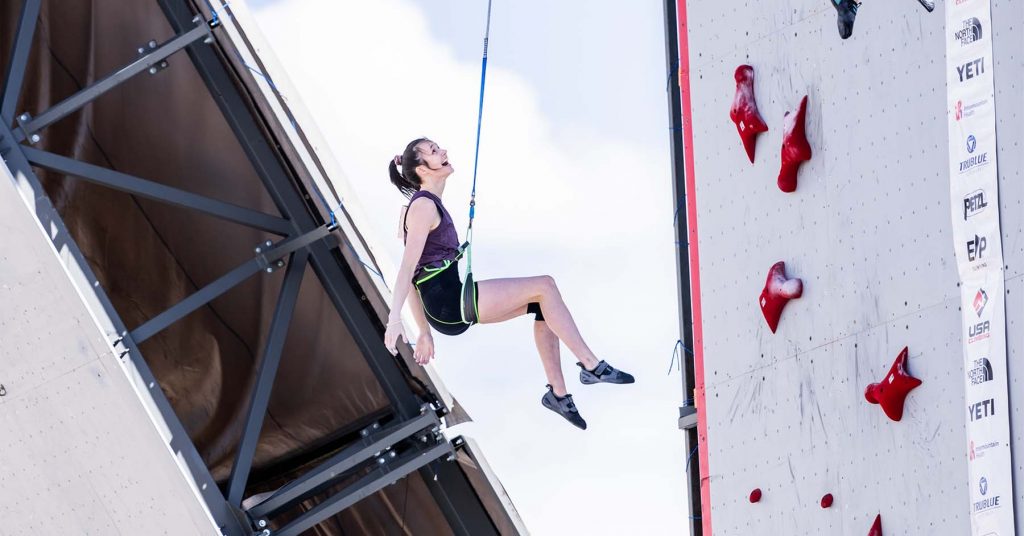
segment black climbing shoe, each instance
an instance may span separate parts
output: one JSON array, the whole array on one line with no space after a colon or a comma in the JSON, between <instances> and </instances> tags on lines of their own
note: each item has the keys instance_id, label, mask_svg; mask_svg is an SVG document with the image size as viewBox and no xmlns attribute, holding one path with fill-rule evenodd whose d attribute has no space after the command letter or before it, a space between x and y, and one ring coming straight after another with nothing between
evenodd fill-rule
<instances>
[{"instance_id":1,"label":"black climbing shoe","mask_svg":"<svg viewBox=\"0 0 1024 536\"><path fill-rule=\"evenodd\" d=\"M580 376L580 381L584 384L606 383L621 384L629 384L635 381L633 376L620 370L614 368L603 360L591 371L586 369L582 363L576 362L581 369Z\"/></svg>"},{"instance_id":2,"label":"black climbing shoe","mask_svg":"<svg viewBox=\"0 0 1024 536\"><path fill-rule=\"evenodd\" d=\"M858 8L860 3L855 0L829 0L836 9L838 14L838 27L839 33L842 39L848 39L852 34L854 23Z\"/></svg>"},{"instance_id":3,"label":"black climbing shoe","mask_svg":"<svg viewBox=\"0 0 1024 536\"><path fill-rule=\"evenodd\" d=\"M918 0L921 4L928 12L932 12L934 10L935 6L934 2L927 0Z\"/></svg>"},{"instance_id":4,"label":"black climbing shoe","mask_svg":"<svg viewBox=\"0 0 1024 536\"><path fill-rule=\"evenodd\" d=\"M585 430L587 427L585 420L581 417L572 399L572 395L568 394L564 397L559 398L554 393L551 385L547 385L548 391L542 398L542 405L547 408L557 413L574 425L579 428Z\"/></svg>"}]
</instances>

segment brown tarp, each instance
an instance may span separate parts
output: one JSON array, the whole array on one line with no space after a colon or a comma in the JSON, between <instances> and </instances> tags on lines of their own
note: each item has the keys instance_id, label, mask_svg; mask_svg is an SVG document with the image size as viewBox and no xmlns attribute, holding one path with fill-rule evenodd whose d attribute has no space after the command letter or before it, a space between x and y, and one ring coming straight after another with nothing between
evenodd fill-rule
<instances>
[{"instance_id":1,"label":"brown tarp","mask_svg":"<svg viewBox=\"0 0 1024 536\"><path fill-rule=\"evenodd\" d=\"M170 57L170 67L154 75L143 74L119 86L90 105L41 132L41 149L275 215L275 206L185 52ZM37 170L52 200L129 330L158 314L251 257L254 246L273 235L71 178ZM284 271L256 276L142 344L142 353L215 477L222 480L228 475L241 432L246 407ZM312 271L307 269L253 465L256 474L349 432L368 416L383 413L389 402ZM43 3L18 112L38 113L133 60L148 41L167 41L174 33L154 0L50 0ZM319 534L361 533L366 534L449 534L450 529L418 472L376 494L316 528ZM22 2L13 0L0 3L0 64L6 66ZM251 487L268 489L292 479L299 470L266 476Z\"/></svg>"}]
</instances>

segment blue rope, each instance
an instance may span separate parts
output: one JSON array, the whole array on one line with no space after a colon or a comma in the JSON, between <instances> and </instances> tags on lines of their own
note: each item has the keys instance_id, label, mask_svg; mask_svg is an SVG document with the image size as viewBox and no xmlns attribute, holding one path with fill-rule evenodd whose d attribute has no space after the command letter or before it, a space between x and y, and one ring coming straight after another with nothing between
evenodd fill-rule
<instances>
[{"instance_id":1,"label":"blue rope","mask_svg":"<svg viewBox=\"0 0 1024 536\"><path fill-rule=\"evenodd\" d=\"M686 348L681 339L676 342L673 350L672 357L670 361L670 366L667 374L670 375L672 371L673 366L678 362L678 366L677 370L681 370L682 355L679 350L681 349L693 356L693 353L690 349Z\"/></svg>"},{"instance_id":2,"label":"blue rope","mask_svg":"<svg viewBox=\"0 0 1024 536\"><path fill-rule=\"evenodd\" d=\"M491 0L488 1L487 17L483 48L478 114L478 122L476 134L476 141L474 161L473 180L469 212L469 222L467 232L467 238L469 245L467 248L467 273L472 273L472 226L475 215L475 201L478 170L480 141L481 137L482 117L484 101L489 37L489 31L491 15Z\"/></svg>"}]
</instances>

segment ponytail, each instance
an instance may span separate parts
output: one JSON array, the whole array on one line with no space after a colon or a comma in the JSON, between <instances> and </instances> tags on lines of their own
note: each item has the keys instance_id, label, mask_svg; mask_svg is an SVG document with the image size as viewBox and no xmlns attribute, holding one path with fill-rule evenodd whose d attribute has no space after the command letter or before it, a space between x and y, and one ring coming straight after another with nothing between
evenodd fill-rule
<instances>
[{"instance_id":1,"label":"ponytail","mask_svg":"<svg viewBox=\"0 0 1024 536\"><path fill-rule=\"evenodd\" d=\"M418 166L423 163L416 148L419 143L428 140L425 138L419 138L409 143L402 155L396 155L389 165L389 173L391 181L405 197L409 198L417 191L419 191L422 181L414 169Z\"/></svg>"}]
</instances>

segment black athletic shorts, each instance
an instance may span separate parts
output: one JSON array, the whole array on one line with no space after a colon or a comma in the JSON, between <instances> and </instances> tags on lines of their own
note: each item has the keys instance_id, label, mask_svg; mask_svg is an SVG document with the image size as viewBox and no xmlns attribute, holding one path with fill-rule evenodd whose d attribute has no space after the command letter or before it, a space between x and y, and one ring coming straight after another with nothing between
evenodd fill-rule
<instances>
[{"instance_id":1,"label":"black athletic shorts","mask_svg":"<svg viewBox=\"0 0 1024 536\"><path fill-rule=\"evenodd\" d=\"M462 311L462 294L463 284L459 277L458 261L454 261L443 268L425 268L414 280L423 282L416 285L423 305L428 322L435 330L443 334L453 336L465 332L472 324L464 321ZM475 281L473 296L475 301L478 295L478 287ZM478 303L467 304L475 309Z\"/></svg>"}]
</instances>

